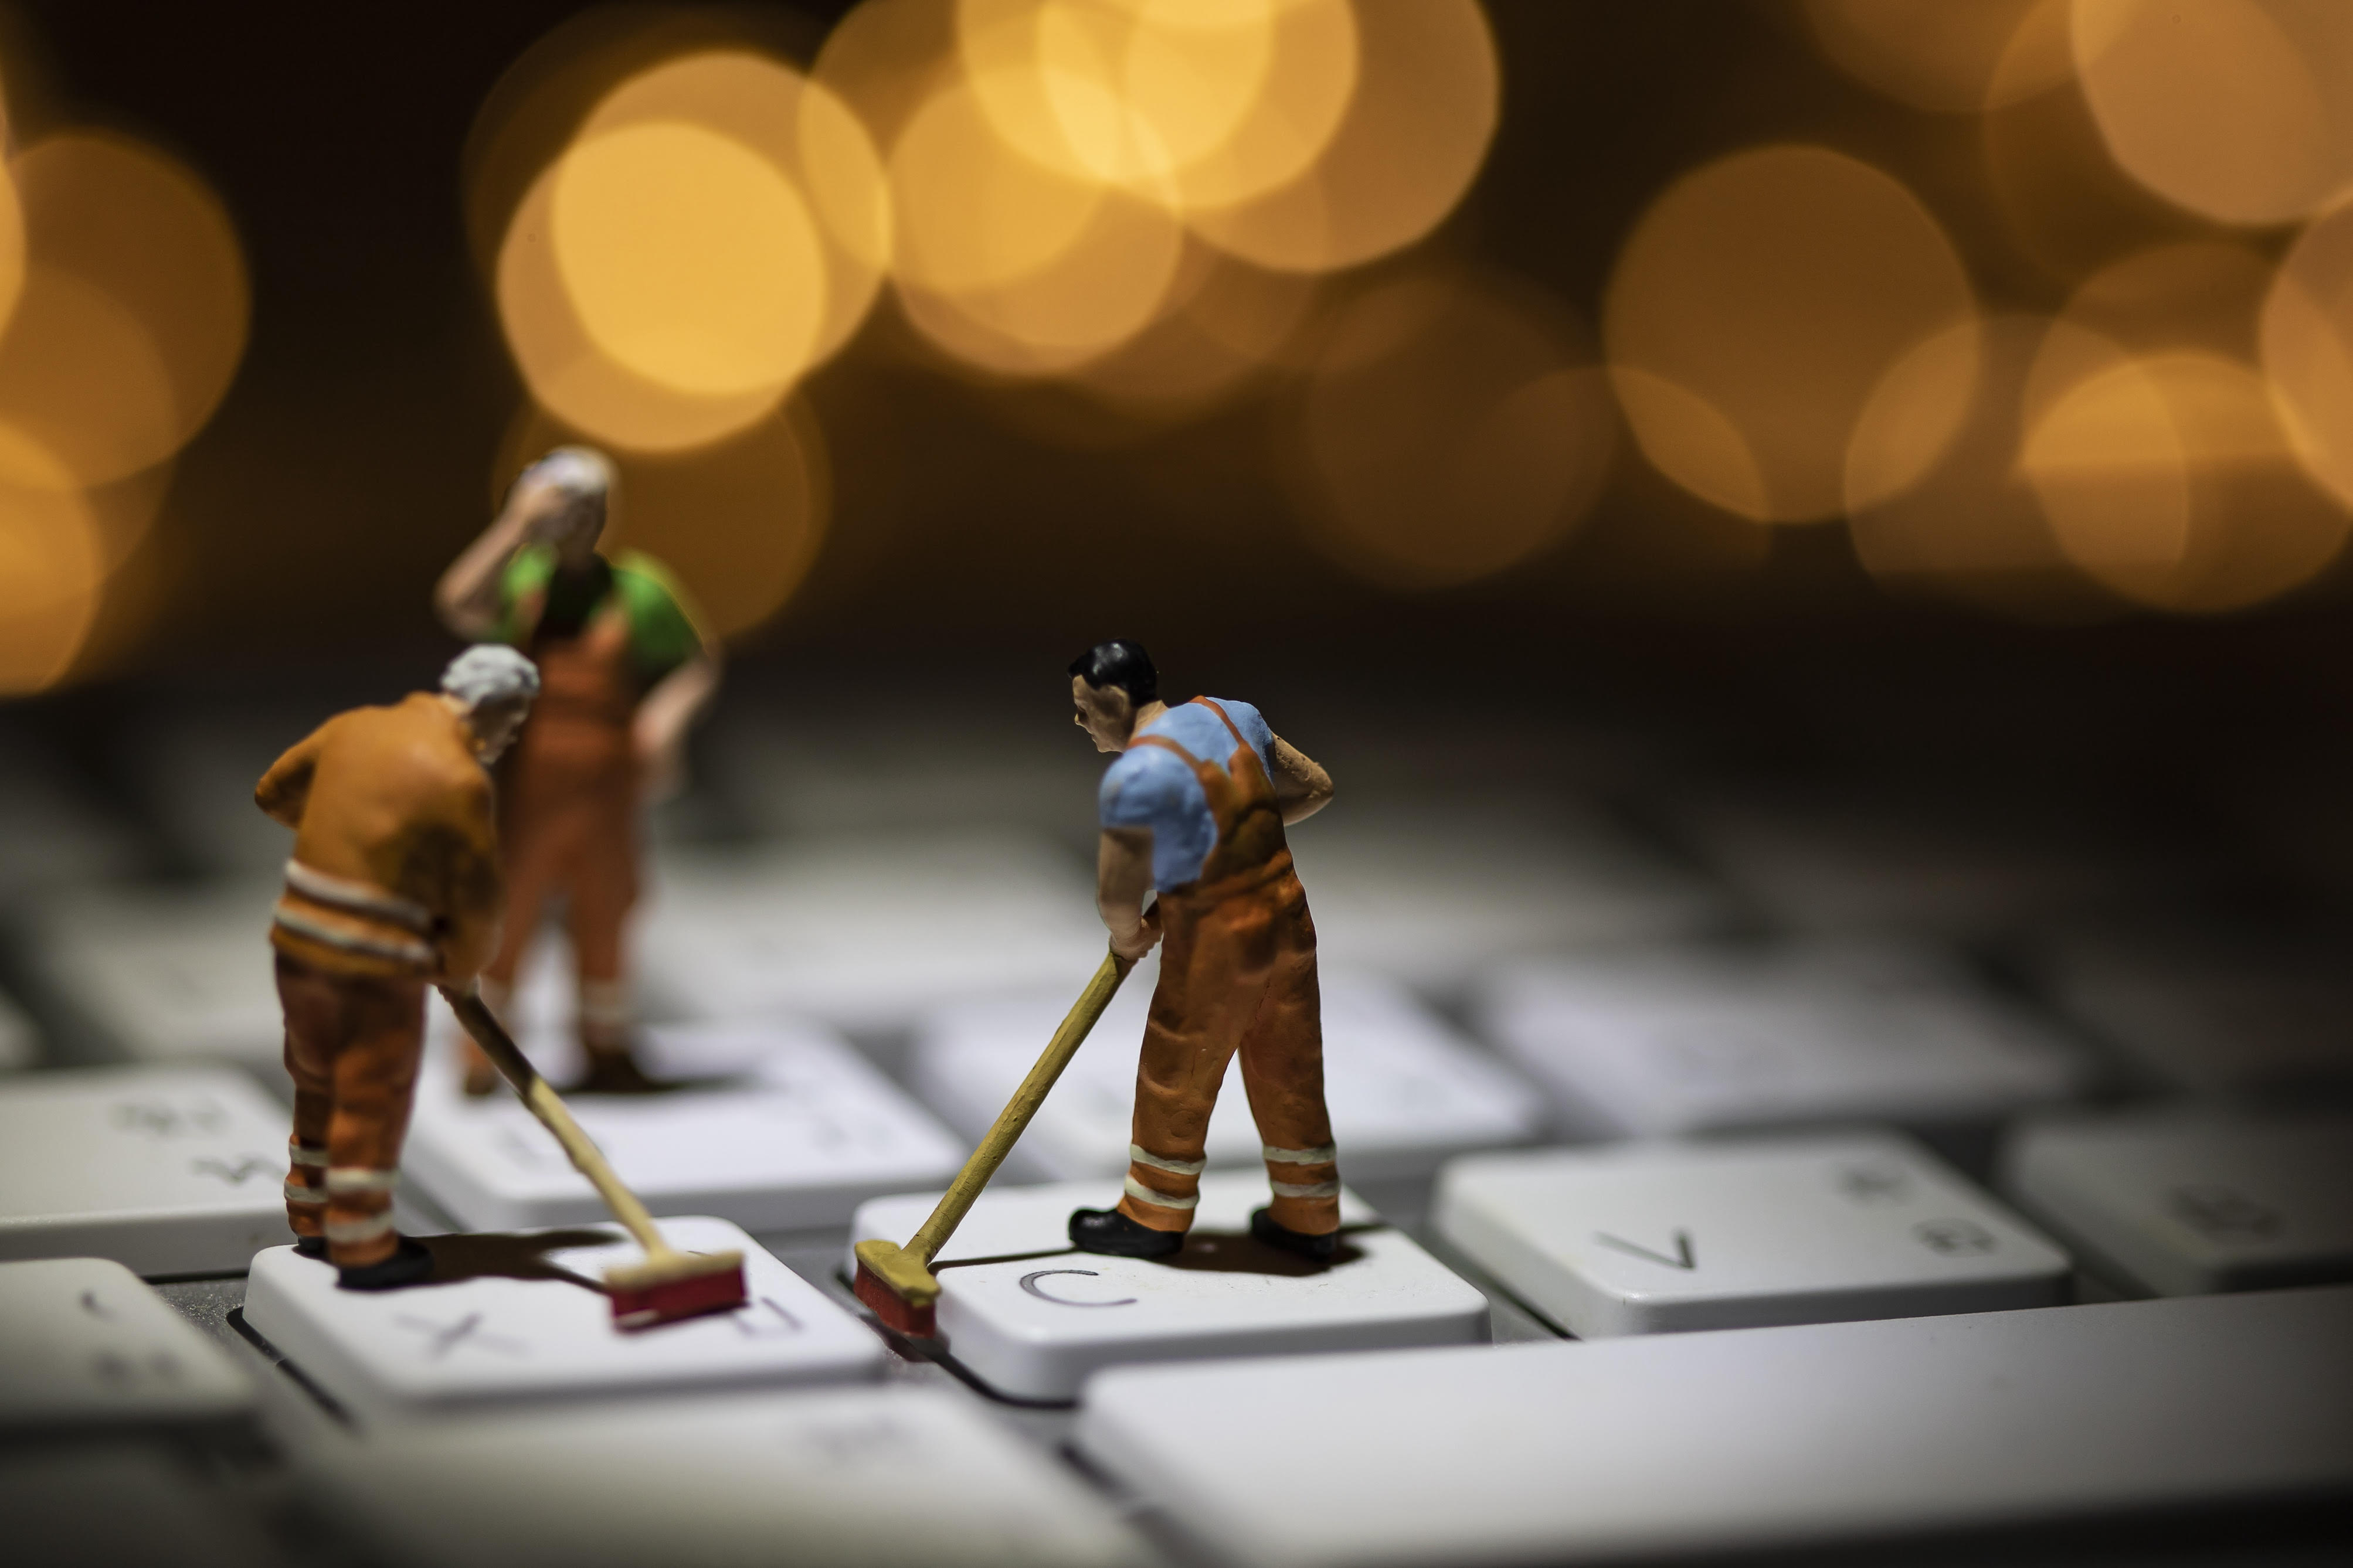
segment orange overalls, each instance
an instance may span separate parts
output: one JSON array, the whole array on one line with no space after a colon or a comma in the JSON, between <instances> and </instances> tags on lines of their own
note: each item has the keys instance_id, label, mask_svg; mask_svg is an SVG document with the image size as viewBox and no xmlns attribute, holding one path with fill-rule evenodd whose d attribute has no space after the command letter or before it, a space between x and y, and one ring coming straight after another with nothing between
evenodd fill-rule
<instances>
[{"instance_id":1,"label":"orange overalls","mask_svg":"<svg viewBox=\"0 0 2353 1568\"><path fill-rule=\"evenodd\" d=\"M1194 882L1157 894L1163 932L1161 972L1142 1043L1128 1177L1118 1212L1155 1230L1184 1232L1193 1222L1208 1121L1229 1060L1236 1052L1273 1189L1270 1218L1295 1233L1324 1236L1339 1227L1336 1154L1324 1100L1314 927L1285 839L1279 803L1257 756L1216 702L1197 698L1224 721L1237 745L1224 770L1162 737L1146 735L1134 742L1169 751L1193 768L1217 825L1218 840Z\"/></svg>"},{"instance_id":2,"label":"orange overalls","mask_svg":"<svg viewBox=\"0 0 2353 1568\"><path fill-rule=\"evenodd\" d=\"M390 1211L422 1047L426 982L470 980L489 952L499 900L492 787L457 715L437 695L415 694L397 705L340 714L283 755L257 785L257 805L298 831L271 932L285 1025L285 1064L296 1089L287 1195L289 1223L299 1237L323 1238L336 1265L358 1268L387 1258L398 1245Z\"/></svg>"},{"instance_id":3,"label":"orange overalls","mask_svg":"<svg viewBox=\"0 0 2353 1568\"><path fill-rule=\"evenodd\" d=\"M562 894L579 979L581 1040L592 1051L616 1053L627 1050L629 1011L623 969L624 926L638 896L639 775L631 731L638 695L629 662L631 630L617 593L595 610L576 637L531 639L522 649L539 667L542 689L502 772L501 824L508 892L501 946L483 974L501 992L511 985L550 898ZM480 1052L468 1041L470 1059Z\"/></svg>"}]
</instances>

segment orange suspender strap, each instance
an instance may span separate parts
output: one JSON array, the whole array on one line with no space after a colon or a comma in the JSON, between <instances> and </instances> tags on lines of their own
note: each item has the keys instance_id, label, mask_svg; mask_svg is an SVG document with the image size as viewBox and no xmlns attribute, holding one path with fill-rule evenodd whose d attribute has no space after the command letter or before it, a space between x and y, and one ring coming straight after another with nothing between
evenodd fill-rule
<instances>
[{"instance_id":1,"label":"orange suspender strap","mask_svg":"<svg viewBox=\"0 0 2353 1568\"><path fill-rule=\"evenodd\" d=\"M1238 745L1245 747L1249 744L1222 706L1214 700L1204 696L1192 699L1192 704L1204 706L1216 714L1235 740Z\"/></svg>"}]
</instances>

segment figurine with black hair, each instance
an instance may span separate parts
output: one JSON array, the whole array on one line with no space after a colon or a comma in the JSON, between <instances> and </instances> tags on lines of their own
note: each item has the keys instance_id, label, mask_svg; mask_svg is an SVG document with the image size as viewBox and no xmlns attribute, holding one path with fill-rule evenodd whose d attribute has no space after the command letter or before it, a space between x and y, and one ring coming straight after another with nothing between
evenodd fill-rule
<instances>
[{"instance_id":1,"label":"figurine with black hair","mask_svg":"<svg viewBox=\"0 0 2353 1568\"><path fill-rule=\"evenodd\" d=\"M1150 1258L1176 1253L1193 1220L1210 1116L1229 1061L1237 1053L1271 1184L1272 1202L1250 1216L1258 1240L1319 1262L1333 1257L1339 1221L1337 1158L1324 1099L1315 932L1284 832L1330 802L1333 782L1319 765L1275 734L1252 705L1204 696L1173 707L1161 700L1155 665L1140 644L1117 639L1099 644L1069 666L1077 721L1103 752L1119 753L1101 784L1098 904L1114 951L1133 960L1162 944L1161 972L1142 1043L1127 1180L1115 1209L1076 1211L1068 1226L1072 1244L1092 1253Z\"/></svg>"},{"instance_id":2,"label":"figurine with black hair","mask_svg":"<svg viewBox=\"0 0 2353 1568\"><path fill-rule=\"evenodd\" d=\"M607 558L597 548L615 480L610 462L590 447L564 447L525 468L493 525L445 573L435 599L445 624L460 636L515 646L539 662L547 688L502 776L501 825L509 891L502 943L482 975L484 997L501 1010L549 901L562 898L578 978L578 1034L587 1064L583 1092L637 1093L658 1089L631 1055L631 1012L625 973L625 927L638 893L641 810L681 778L684 735L718 687L717 647L702 632L683 591L659 562L634 551ZM499 1081L488 1058L466 1042L466 1092L488 1095Z\"/></svg>"}]
</instances>

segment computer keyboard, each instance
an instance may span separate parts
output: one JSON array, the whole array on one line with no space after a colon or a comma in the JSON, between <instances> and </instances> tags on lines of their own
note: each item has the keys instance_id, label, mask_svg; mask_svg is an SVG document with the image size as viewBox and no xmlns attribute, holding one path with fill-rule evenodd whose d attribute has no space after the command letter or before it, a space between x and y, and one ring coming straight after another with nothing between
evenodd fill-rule
<instances>
[{"instance_id":1,"label":"computer keyboard","mask_svg":"<svg viewBox=\"0 0 2353 1568\"><path fill-rule=\"evenodd\" d=\"M1319 973L1326 1047L1324 1095L1351 1178L1429 1177L1451 1153L1530 1141L1549 1121L1542 1097L1522 1077L1497 1063L1402 985L1377 974L1324 967ZM935 1009L918 1027L909 1062L910 1081L963 1133L976 1140L992 1122L1070 1005L1073 986L973 999ZM1135 1067L1127 1052L1081 1051L1014 1152L1020 1168L1043 1180L1121 1176L1127 1169ZM1156 954L1139 963L1096 1026L1106 1040L1140 1040L1158 967ZM1205 1156L1213 1166L1258 1166L1262 1144L1246 1115L1229 1113L1212 1119ZM1246 1104L1237 1061L1220 1089L1220 1106Z\"/></svg>"},{"instance_id":2,"label":"computer keyboard","mask_svg":"<svg viewBox=\"0 0 2353 1568\"><path fill-rule=\"evenodd\" d=\"M643 1100L577 1099L574 1110L683 1247L744 1250L752 1300L737 1311L624 1336L595 1282L637 1253L512 1097L459 1094L455 1026L438 1002L396 1215L437 1251L430 1283L361 1296L286 1245L280 1021L263 932L274 889L258 834L206 860L202 760L69 807L100 854L58 859L0 934L3 1068L0 1262L0 1515L23 1560L281 1564L1033 1563L1174 1567L1725 1560L1843 1551L1876 1561L2093 1552L2103 1562L2295 1563L2353 1540L2353 993L2322 963L2329 925L2250 954L2186 882L2156 898L2147 857L1847 808L1852 790L1742 792L1737 813L1686 744L1533 757L1497 797L1457 755L1410 756L1393 702L1363 734L1285 719L1344 777L1338 805L1293 835L1322 943L1330 1100L1347 1189L1339 1256L1322 1269L1249 1238L1266 1183L1240 1081L1219 1099L1194 1237L1175 1265L1075 1252L1063 1222L1119 1195L1135 1054L1157 962L1133 975L1015 1155L939 1258L941 1345L883 1333L847 1287L852 1241L907 1238L1103 955L1085 850L1098 760L1006 742L995 720L902 735L851 700L729 695L692 795L659 835L632 964L647 1064L684 1087ZM550 929L512 1002L518 1037L559 1084L578 1066L561 935ZM67 777L33 748L9 776ZM138 735L188 733L142 707ZM0 873L43 857L1 846ZM2220 1532L2171 1530L2189 1508Z\"/></svg>"},{"instance_id":3,"label":"computer keyboard","mask_svg":"<svg viewBox=\"0 0 2353 1568\"><path fill-rule=\"evenodd\" d=\"M1883 1133L1842 1133L1694 1144L1618 1143L1596 1148L1462 1157L1441 1173L1433 1223L1440 1235L1553 1321L1580 1338L1994 1310L2058 1304L2066 1299L2070 1260L2058 1247L1908 1140Z\"/></svg>"}]
</instances>

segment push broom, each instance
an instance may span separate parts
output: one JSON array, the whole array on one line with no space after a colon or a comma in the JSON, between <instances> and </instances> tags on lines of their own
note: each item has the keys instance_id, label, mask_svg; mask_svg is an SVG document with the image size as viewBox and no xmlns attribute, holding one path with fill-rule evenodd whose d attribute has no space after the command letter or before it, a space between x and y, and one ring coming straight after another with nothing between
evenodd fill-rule
<instances>
[{"instance_id":1,"label":"push broom","mask_svg":"<svg viewBox=\"0 0 2353 1568\"><path fill-rule=\"evenodd\" d=\"M941 1289L929 1267L1012 1149L1136 962L1113 952L1107 955L1037 1062L924 1224L903 1247L878 1238L856 1245L855 1294L887 1326L910 1337L931 1338L936 1334L935 1306Z\"/></svg>"},{"instance_id":2,"label":"push broom","mask_svg":"<svg viewBox=\"0 0 2353 1568\"><path fill-rule=\"evenodd\" d=\"M676 1320L741 1306L748 1300L741 1251L691 1255L672 1248L662 1239L644 1205L620 1180L551 1087L525 1058L477 993L443 988L441 993L462 1025L512 1084L523 1102L554 1136L574 1165L596 1188L605 1204L647 1254L643 1263L607 1270L605 1282L617 1328L637 1331Z\"/></svg>"}]
</instances>

